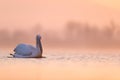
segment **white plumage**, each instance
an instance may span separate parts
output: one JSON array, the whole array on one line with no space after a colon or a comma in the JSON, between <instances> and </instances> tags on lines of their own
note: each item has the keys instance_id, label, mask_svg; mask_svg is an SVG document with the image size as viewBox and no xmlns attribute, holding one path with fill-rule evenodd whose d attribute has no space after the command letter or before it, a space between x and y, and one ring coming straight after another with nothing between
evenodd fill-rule
<instances>
[{"instance_id":1,"label":"white plumage","mask_svg":"<svg viewBox=\"0 0 120 80\"><path fill-rule=\"evenodd\" d=\"M14 50L15 53L10 55L14 56L12 57L21 58L38 58L42 57L42 48L41 39L40 35L37 35L36 38L36 47L32 46L33 45L21 44L17 45L17 46Z\"/></svg>"}]
</instances>

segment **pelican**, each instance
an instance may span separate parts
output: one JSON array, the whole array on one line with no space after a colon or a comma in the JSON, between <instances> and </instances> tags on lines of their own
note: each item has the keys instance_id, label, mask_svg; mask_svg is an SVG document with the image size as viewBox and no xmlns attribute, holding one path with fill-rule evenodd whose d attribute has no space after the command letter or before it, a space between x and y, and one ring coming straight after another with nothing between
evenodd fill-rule
<instances>
[{"instance_id":1,"label":"pelican","mask_svg":"<svg viewBox=\"0 0 120 80\"><path fill-rule=\"evenodd\" d=\"M21 44L17 45L15 49L14 50L15 53L13 54L9 54L16 58L42 58L43 48L42 49L41 37L42 36L38 35L36 37L36 47L35 47L31 45L25 44Z\"/></svg>"}]
</instances>

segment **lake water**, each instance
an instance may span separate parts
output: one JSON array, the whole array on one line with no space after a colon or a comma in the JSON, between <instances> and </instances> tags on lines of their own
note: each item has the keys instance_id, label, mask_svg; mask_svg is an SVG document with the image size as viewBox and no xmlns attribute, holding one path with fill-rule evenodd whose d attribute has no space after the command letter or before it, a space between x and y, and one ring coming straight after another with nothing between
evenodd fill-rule
<instances>
[{"instance_id":1,"label":"lake water","mask_svg":"<svg viewBox=\"0 0 120 80\"><path fill-rule=\"evenodd\" d=\"M0 56L0 80L120 80L120 53L102 53L98 52L94 53L85 53L75 52L71 53L67 52L60 52L54 51L52 52L47 52L44 54L46 57L47 58L38 59L40 58L36 59L31 58L31 59L13 58L7 58L8 54L5 54L1 53Z\"/></svg>"}]
</instances>

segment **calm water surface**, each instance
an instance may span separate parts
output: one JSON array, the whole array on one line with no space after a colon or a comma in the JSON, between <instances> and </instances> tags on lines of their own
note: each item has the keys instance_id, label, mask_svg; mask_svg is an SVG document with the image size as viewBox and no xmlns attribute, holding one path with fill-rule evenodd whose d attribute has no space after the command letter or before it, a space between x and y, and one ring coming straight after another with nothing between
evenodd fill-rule
<instances>
[{"instance_id":1,"label":"calm water surface","mask_svg":"<svg viewBox=\"0 0 120 80\"><path fill-rule=\"evenodd\" d=\"M1 53L0 56L0 80L120 80L120 53L99 53L83 53L75 52L71 53L65 52L48 52L44 54L47 58L37 59L30 59L12 58L7 58L8 54Z\"/></svg>"}]
</instances>

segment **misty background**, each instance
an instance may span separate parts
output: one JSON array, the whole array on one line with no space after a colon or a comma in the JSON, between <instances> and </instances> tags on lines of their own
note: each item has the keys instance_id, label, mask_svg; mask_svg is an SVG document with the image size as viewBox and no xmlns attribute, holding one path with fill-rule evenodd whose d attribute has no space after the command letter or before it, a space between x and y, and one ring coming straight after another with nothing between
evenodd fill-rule
<instances>
[{"instance_id":1,"label":"misty background","mask_svg":"<svg viewBox=\"0 0 120 80\"><path fill-rule=\"evenodd\" d=\"M102 48L119 48L120 46L120 31L119 27L120 27L118 24L116 24L112 19L109 24L110 25L104 25L106 26L102 27L95 25L91 25L88 23L77 22L73 21L69 21L65 24L63 29L59 31L60 30L48 29L43 29L44 26L42 26L39 24L33 25L35 26L31 29L20 29L12 31L5 29L1 29L0 32L0 47L15 47L17 44L22 43L31 44L35 45L35 36L38 34L40 34L42 37L43 46L46 47L55 47L78 48L84 47L93 48L97 48L95 47Z\"/></svg>"},{"instance_id":2,"label":"misty background","mask_svg":"<svg viewBox=\"0 0 120 80\"><path fill-rule=\"evenodd\" d=\"M0 49L3 48L14 48L17 44L22 43L30 44L35 45L35 38L37 34L41 34L42 38L43 47L50 48L54 47L55 48L72 48L70 49L76 48L80 49L81 48L118 48L119 50L120 44L120 36L119 38L120 30L120 25L119 27L120 19L120 4L119 6L120 1L116 0L68 0L33 0L4 0L0 0Z\"/></svg>"}]
</instances>

